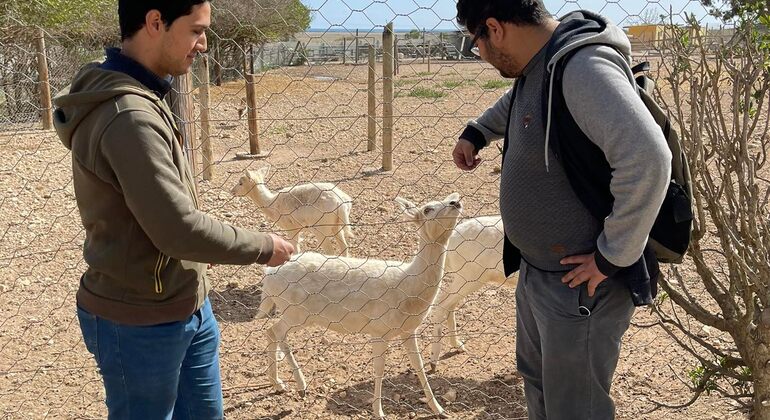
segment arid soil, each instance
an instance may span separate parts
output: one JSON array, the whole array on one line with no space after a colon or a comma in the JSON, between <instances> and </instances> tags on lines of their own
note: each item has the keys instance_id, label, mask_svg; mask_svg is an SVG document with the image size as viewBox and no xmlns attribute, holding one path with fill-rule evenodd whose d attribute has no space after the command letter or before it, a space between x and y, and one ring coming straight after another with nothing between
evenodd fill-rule
<instances>
[{"instance_id":1,"label":"arid soil","mask_svg":"<svg viewBox=\"0 0 770 420\"><path fill-rule=\"evenodd\" d=\"M353 256L405 260L416 253L416 235L412 227L402 222L393 199L398 195L419 203L459 191L465 204L464 217L498 214L499 150L492 146L482 152L483 164L472 173L461 173L451 162L450 152L466 121L490 106L507 89L494 69L477 63L432 63L431 72L420 62L403 64L396 79L393 171L382 172L380 146L382 119L378 119L377 151L367 152L367 67L334 65L273 70L257 76L260 147L270 155L262 160L236 160L235 154L249 150L247 117L237 115L245 90L243 81L212 88L212 138L215 176L207 182L198 176L203 210L222 221L254 230L274 230L250 199L232 197L230 190L245 169L272 165L268 186L274 189L309 181L334 182L354 199L351 221L355 235L351 250ZM0 239L0 415L4 418L103 418L106 414L100 380L93 360L83 345L75 313L74 295L85 266L80 250L84 240L71 179L71 157L53 132L15 130L11 127L0 133ZM211 298L222 331L221 358L226 414L229 419L282 418L369 418L373 388L370 348L365 337L339 334L312 328L291 334L289 340L309 382L309 395L300 399L286 362L280 364L279 372L291 391L277 395L268 384L265 330L270 320L254 319L260 299L261 267L214 266L209 274L214 286ZM471 296L457 314L467 353L456 353L446 345L444 358L429 381L450 416L458 419L527 418L521 379L515 370L515 310L513 289L487 288ZM640 307L625 338L613 388L619 419L743 419L731 402L708 395L686 409L654 409L657 402L681 404L690 400L688 373L696 362L658 327L645 328L656 321L649 309ZM384 386L384 411L392 418L427 418L431 415L402 346L393 342L388 355ZM424 330L420 344L426 359L431 341L430 329ZM378 115L382 113L381 80L377 81ZM310 237L308 248L318 243Z\"/></svg>"}]
</instances>

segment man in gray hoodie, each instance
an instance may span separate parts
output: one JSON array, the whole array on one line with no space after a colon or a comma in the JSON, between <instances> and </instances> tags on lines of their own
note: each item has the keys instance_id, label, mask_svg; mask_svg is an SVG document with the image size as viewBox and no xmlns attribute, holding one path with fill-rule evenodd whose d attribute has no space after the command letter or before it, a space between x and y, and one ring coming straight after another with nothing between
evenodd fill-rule
<instances>
[{"instance_id":1,"label":"man in gray hoodie","mask_svg":"<svg viewBox=\"0 0 770 420\"><path fill-rule=\"evenodd\" d=\"M249 231L222 223L201 211L193 177L183 149L185 145L164 98L171 88L170 78L187 73L197 55L206 50L206 30L210 24L211 6L207 0L162 1L158 0L119 0L119 13L123 49L108 49L106 62L86 65L75 77L70 87L56 98L55 126L62 143L72 152L74 191L86 235L83 253L88 267L82 277L77 294L77 313L86 348L93 354L104 382L109 419L153 419L224 418L218 355L219 331L208 297L211 286L206 273L208 263L281 265L293 252L292 245L276 235Z\"/></svg>"},{"instance_id":2,"label":"man in gray hoodie","mask_svg":"<svg viewBox=\"0 0 770 420\"><path fill-rule=\"evenodd\" d=\"M555 21L540 0L458 0L458 21L473 35L474 51L508 78L517 78L515 85L500 100L465 128L453 152L454 163L463 170L472 170L480 163L479 150L504 137L500 195L500 209L506 237L505 263L507 274L520 269L517 291L517 368L523 378L530 419L611 419L616 413L609 389L619 356L621 339L629 325L635 304L648 303L657 274L657 264L645 245L670 181L671 155L662 132L637 94L630 66L630 44L623 31L596 14L580 10ZM608 200L586 194L585 181L603 178L574 171L574 160L589 156L600 156L583 168L606 168ZM629 285L640 277L648 288L641 294ZM590 210L597 207L608 209L600 217Z\"/></svg>"}]
</instances>

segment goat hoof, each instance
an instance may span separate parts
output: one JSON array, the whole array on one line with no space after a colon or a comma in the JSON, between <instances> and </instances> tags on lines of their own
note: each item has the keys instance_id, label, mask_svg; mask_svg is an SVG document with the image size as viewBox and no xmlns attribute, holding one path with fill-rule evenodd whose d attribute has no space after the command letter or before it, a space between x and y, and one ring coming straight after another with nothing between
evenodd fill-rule
<instances>
[{"instance_id":1,"label":"goat hoof","mask_svg":"<svg viewBox=\"0 0 770 420\"><path fill-rule=\"evenodd\" d=\"M428 369L426 373L428 374L432 374L437 372L437 363L435 362L430 362L429 365Z\"/></svg>"},{"instance_id":2,"label":"goat hoof","mask_svg":"<svg viewBox=\"0 0 770 420\"><path fill-rule=\"evenodd\" d=\"M273 384L274 388L276 393L281 394L286 392L287 391L287 387L283 382L279 380L279 381Z\"/></svg>"},{"instance_id":3,"label":"goat hoof","mask_svg":"<svg viewBox=\"0 0 770 420\"><path fill-rule=\"evenodd\" d=\"M432 410L435 414L437 418L443 418L441 419L449 418L444 408L436 402L432 403L434 404L428 404L430 405Z\"/></svg>"}]
</instances>

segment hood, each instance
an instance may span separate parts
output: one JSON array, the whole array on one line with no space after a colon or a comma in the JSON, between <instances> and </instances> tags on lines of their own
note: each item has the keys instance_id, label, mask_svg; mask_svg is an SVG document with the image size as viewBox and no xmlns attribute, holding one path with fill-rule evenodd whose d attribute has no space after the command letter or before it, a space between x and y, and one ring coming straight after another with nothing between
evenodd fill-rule
<instances>
[{"instance_id":1,"label":"hood","mask_svg":"<svg viewBox=\"0 0 770 420\"><path fill-rule=\"evenodd\" d=\"M631 44L624 31L611 23L601 15L588 11L581 10L570 13L559 19L560 23L549 42L547 57L547 69L549 74L558 61L569 53L584 46L597 44L611 46L624 56L630 64L631 54Z\"/></svg>"},{"instance_id":2,"label":"hood","mask_svg":"<svg viewBox=\"0 0 770 420\"><path fill-rule=\"evenodd\" d=\"M57 95L53 102L55 107L54 116L54 126L61 141L68 149L72 149L72 138L75 131L82 121L104 102L126 94L137 94L154 101L160 100L157 96L147 90L135 79L124 73L102 69L97 61L86 65L78 72L71 84Z\"/></svg>"},{"instance_id":3,"label":"hood","mask_svg":"<svg viewBox=\"0 0 770 420\"><path fill-rule=\"evenodd\" d=\"M546 169L549 170L549 146L551 122L552 92L555 73L554 68L560 61L570 53L587 45L609 45L619 52L630 65L631 55L631 44L624 31L620 28L610 23L607 19L600 15L589 11L580 10L568 14L559 19L560 23L554 32L548 45L546 54L548 85L547 118L545 138L545 161Z\"/></svg>"}]
</instances>

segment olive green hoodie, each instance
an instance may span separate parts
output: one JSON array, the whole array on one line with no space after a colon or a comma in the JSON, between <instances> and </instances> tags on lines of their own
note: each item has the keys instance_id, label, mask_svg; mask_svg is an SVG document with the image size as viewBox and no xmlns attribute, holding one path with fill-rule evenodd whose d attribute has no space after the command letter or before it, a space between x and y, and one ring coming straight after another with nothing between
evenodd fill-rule
<instances>
[{"instance_id":1,"label":"olive green hoodie","mask_svg":"<svg viewBox=\"0 0 770 420\"><path fill-rule=\"evenodd\" d=\"M195 185L182 148L181 137L168 107L158 96L128 74L101 69L96 62L82 68L70 86L55 99L55 126L62 143L71 150L75 194L86 234L84 257L88 267L81 280L76 300L82 308L98 316L120 323L132 325L152 325L186 319L202 306L210 288L206 275L207 263L236 264L266 263L271 258L273 242L269 235L247 231L219 222L199 210Z\"/></svg>"}]
</instances>

